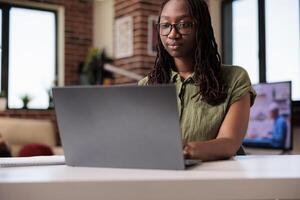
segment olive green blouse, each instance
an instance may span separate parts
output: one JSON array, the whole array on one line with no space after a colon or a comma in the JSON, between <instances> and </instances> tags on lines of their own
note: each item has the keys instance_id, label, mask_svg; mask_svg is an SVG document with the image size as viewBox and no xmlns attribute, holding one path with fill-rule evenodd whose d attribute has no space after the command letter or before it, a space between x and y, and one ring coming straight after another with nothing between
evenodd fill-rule
<instances>
[{"instance_id":1,"label":"olive green blouse","mask_svg":"<svg viewBox=\"0 0 300 200\"><path fill-rule=\"evenodd\" d=\"M232 104L238 100L247 93L250 93L251 101L251 105L253 105L256 94L251 84L248 74L243 68L236 66L224 66L221 67L221 73L227 87L227 98L223 103L213 106L199 99L199 95L195 95L199 89L195 84L193 74L183 81L181 79L177 72L172 71L170 82L171 83L175 84L177 92L177 99L179 115L181 127L182 138L188 142L193 141L203 141L216 138L220 127L231 104ZM139 85L147 85L148 78L146 77L138 82Z\"/></svg>"}]
</instances>

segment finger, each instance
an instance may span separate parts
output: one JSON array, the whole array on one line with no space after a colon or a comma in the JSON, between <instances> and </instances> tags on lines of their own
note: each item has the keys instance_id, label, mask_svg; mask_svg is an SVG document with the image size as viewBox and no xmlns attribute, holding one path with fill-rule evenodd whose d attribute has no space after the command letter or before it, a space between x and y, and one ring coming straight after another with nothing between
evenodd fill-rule
<instances>
[{"instance_id":1,"label":"finger","mask_svg":"<svg viewBox=\"0 0 300 200\"><path fill-rule=\"evenodd\" d=\"M187 144L187 141L186 140L182 140L182 144L183 148L185 148Z\"/></svg>"},{"instance_id":2,"label":"finger","mask_svg":"<svg viewBox=\"0 0 300 200\"><path fill-rule=\"evenodd\" d=\"M189 159L190 158L190 154L187 152L189 151L183 150L183 155L185 159Z\"/></svg>"}]
</instances>

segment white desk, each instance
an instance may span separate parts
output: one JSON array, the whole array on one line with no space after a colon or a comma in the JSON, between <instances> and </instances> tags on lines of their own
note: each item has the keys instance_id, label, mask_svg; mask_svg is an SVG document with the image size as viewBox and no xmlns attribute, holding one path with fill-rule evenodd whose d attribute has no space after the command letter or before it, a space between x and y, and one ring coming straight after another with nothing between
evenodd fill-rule
<instances>
[{"instance_id":1,"label":"white desk","mask_svg":"<svg viewBox=\"0 0 300 200\"><path fill-rule=\"evenodd\" d=\"M0 168L0 200L7 200L29 199L33 200L38 199L44 200L63 199L75 200L80 199L127 200L140 199L170 200L215 199L295 199L300 199L300 155L291 155L287 156L248 156L236 157L231 160L224 161L208 162L188 170L184 171L152 170L116 169L102 168L92 168L70 167L64 165L56 166L21 167L9 168Z\"/></svg>"}]
</instances>

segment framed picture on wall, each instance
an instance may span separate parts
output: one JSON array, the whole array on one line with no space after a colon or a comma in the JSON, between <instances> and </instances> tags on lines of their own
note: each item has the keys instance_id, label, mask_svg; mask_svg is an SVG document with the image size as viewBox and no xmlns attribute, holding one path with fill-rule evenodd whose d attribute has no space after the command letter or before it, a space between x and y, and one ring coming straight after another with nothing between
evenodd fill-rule
<instances>
[{"instance_id":1,"label":"framed picture on wall","mask_svg":"<svg viewBox=\"0 0 300 200\"><path fill-rule=\"evenodd\" d=\"M156 47L158 41L157 40L157 27L156 29L157 20L158 16L156 16L152 15L148 17L148 46L148 54L152 56L155 56L157 52Z\"/></svg>"},{"instance_id":2,"label":"framed picture on wall","mask_svg":"<svg viewBox=\"0 0 300 200\"><path fill-rule=\"evenodd\" d=\"M115 20L115 45L115 58L120 59L118 58L123 58L133 56L133 20L132 16L126 16Z\"/></svg>"}]
</instances>

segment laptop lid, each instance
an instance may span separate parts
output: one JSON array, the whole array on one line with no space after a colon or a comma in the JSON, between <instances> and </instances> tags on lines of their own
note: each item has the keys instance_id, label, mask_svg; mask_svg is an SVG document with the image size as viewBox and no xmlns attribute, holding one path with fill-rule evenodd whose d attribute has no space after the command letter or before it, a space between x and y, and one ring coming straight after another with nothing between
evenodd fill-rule
<instances>
[{"instance_id":1,"label":"laptop lid","mask_svg":"<svg viewBox=\"0 0 300 200\"><path fill-rule=\"evenodd\" d=\"M59 87L53 88L53 92L55 107L59 130L67 164L73 166L128 168L165 169L181 170L185 168L182 152L182 146L177 106L175 85L147 86L126 85L128 86L117 86L103 87L99 86L69 87Z\"/></svg>"}]
</instances>

